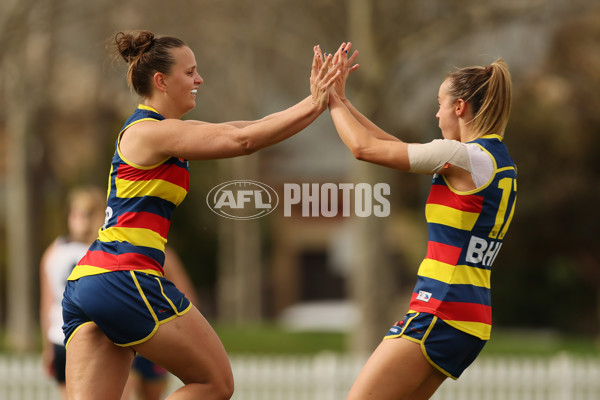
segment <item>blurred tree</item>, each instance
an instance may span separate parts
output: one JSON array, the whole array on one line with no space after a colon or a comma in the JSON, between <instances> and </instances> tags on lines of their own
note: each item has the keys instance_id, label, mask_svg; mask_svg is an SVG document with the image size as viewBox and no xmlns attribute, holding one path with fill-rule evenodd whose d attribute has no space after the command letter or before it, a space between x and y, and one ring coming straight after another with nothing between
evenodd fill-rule
<instances>
[{"instance_id":1,"label":"blurred tree","mask_svg":"<svg viewBox=\"0 0 600 400\"><path fill-rule=\"evenodd\" d=\"M356 326L353 330L351 349L358 353L367 353L372 351L381 340L382 335L393 322L394 317L390 311L389 300L395 297L396 284L391 263L391 252L386 243L386 219L373 217L363 218L356 217L353 221L353 250L350 283L352 299L358 308L358 317ZM383 72L385 59L379 55L375 41L376 19L374 15L374 3L361 0L348 0L348 15L349 37L357 38L355 43L361 52L361 59L369 60L369 65L364 71L361 90L353 98L354 103L368 118L373 118L375 105L379 96L378 90L384 76ZM387 180L382 167L362 162L355 162L352 181L373 184Z\"/></svg>"},{"instance_id":2,"label":"blurred tree","mask_svg":"<svg viewBox=\"0 0 600 400\"><path fill-rule=\"evenodd\" d=\"M597 254L597 234L600 221L600 212L596 205L600 198L600 175L595 165L600 151L600 117L597 111L600 107L600 58L597 49L600 38L600 6L566 22L555 31L550 43L548 55L542 68L528 75L515 99L516 108L509 128L515 134L513 150L520 171L518 216L513 223L510 240L503 256L503 269L496 272L494 278L499 287L510 285L511 291L497 291L495 299L498 306L497 319L504 325L517 325L529 328L543 326L580 335L598 334L600 326L599 304L600 282L600 258Z\"/></svg>"},{"instance_id":3,"label":"blurred tree","mask_svg":"<svg viewBox=\"0 0 600 400\"><path fill-rule=\"evenodd\" d=\"M7 345L17 351L30 350L34 345L34 327L36 323L35 314L31 312L35 307L33 292L35 279L36 261L32 249L36 249L37 238L33 233L33 224L41 200L36 196L34 171L38 167L41 154L39 139L35 132L44 128L44 105L48 94L43 83L48 77L44 68L45 61L51 58L50 50L52 46L53 33L52 28L53 2L35 5L30 2L12 2L4 5L3 20L0 29L4 29L5 46L1 55L2 60L4 84L6 92L7 170L6 184L7 188L6 212L7 242L7 271L6 275L7 301L7 324L6 337ZM36 23L36 19L42 13L48 17L43 24ZM27 6L27 13L21 8Z\"/></svg>"}]
</instances>

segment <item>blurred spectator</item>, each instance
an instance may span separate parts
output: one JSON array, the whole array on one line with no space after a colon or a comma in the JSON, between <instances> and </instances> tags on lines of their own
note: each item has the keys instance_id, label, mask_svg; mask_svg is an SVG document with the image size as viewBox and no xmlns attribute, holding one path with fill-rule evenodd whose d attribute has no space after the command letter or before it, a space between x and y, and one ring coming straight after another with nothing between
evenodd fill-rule
<instances>
[{"instance_id":1,"label":"blurred spectator","mask_svg":"<svg viewBox=\"0 0 600 400\"><path fill-rule=\"evenodd\" d=\"M42 359L45 371L57 381L62 397L66 398L65 385L65 371L66 353L63 341L64 337L62 329L63 322L61 301L68 276L97 236L97 230L103 225L106 200L106 195L101 189L91 186L86 186L75 189L71 192L68 199L67 234L56 238L44 252L40 264L40 326L42 331L43 345Z\"/></svg>"},{"instance_id":2,"label":"blurred spectator","mask_svg":"<svg viewBox=\"0 0 600 400\"><path fill-rule=\"evenodd\" d=\"M65 387L65 353L61 301L67 278L73 268L87 251L90 245L97 237L97 230L103 225L106 195L99 187L85 186L73 190L68 198L67 234L56 238L43 254L40 266L40 323L43 335L43 350L42 357L44 370L57 381L62 398L66 398ZM136 356L123 398L123 400L131 399L146 400L161 399L167 387L168 374L165 369L140 356ZM165 254L165 276L174 282L192 303L197 304L197 297L191 281L185 270L179 257L172 248L167 247Z\"/></svg>"}]
</instances>

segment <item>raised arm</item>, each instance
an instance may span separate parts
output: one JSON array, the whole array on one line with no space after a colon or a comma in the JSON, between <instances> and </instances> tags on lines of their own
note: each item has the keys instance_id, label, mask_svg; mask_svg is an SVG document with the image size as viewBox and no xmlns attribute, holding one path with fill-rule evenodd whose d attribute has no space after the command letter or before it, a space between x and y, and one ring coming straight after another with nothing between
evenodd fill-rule
<instances>
[{"instance_id":1,"label":"raised arm","mask_svg":"<svg viewBox=\"0 0 600 400\"><path fill-rule=\"evenodd\" d=\"M374 163L405 171L410 169L406 143L401 141L396 137L385 132L356 109L345 96L345 86L348 75L358 68L358 64L352 65L358 54L356 50L348 59L348 53L352 48L352 43L342 43L334 56L334 63L340 72L332 89L329 99L329 109L336 128L341 139L357 159Z\"/></svg>"},{"instance_id":2,"label":"raised arm","mask_svg":"<svg viewBox=\"0 0 600 400\"><path fill-rule=\"evenodd\" d=\"M348 56L352 48L352 43L348 42L341 44L333 57L333 65L340 70L340 74L336 80L333 87L335 91L344 104L360 124L367 128L371 135L382 140L388 140L397 141L398 138L384 131L367 118L359 111L352 104L346 96L345 89L348 76L359 68L359 64L353 64L360 53L356 49L348 59Z\"/></svg>"},{"instance_id":3,"label":"raised arm","mask_svg":"<svg viewBox=\"0 0 600 400\"><path fill-rule=\"evenodd\" d=\"M173 156L193 160L202 160L233 157L248 154L280 142L301 131L318 117L327 107L330 88L340 72L334 69L329 69L333 56L327 57L322 65L318 62L319 54L314 50L310 81L311 95L286 110L274 113L255 121L239 121L215 124L169 119L158 122L151 121L138 123L129 128L123 136L120 145L121 151L126 158L139 165L154 165L166 157Z\"/></svg>"},{"instance_id":4,"label":"raised arm","mask_svg":"<svg viewBox=\"0 0 600 400\"><path fill-rule=\"evenodd\" d=\"M389 167L403 171L410 171L410 166L406 143L398 139L392 140L379 138L372 127L374 124L364 124L353 115L348 108L336 93L332 92L329 105L330 111L334 124L339 135L343 142L357 159Z\"/></svg>"}]
</instances>

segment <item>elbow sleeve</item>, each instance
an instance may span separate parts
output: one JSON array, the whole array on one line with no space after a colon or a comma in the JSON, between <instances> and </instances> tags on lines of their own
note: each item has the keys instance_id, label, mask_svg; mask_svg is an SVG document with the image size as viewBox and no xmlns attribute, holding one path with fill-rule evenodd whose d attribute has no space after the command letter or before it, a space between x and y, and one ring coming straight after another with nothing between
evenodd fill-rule
<instances>
[{"instance_id":1,"label":"elbow sleeve","mask_svg":"<svg viewBox=\"0 0 600 400\"><path fill-rule=\"evenodd\" d=\"M466 146L457 140L437 139L425 144L409 144L407 148L410 166L410 172L432 174L438 173L447 163L454 165L469 171L471 170L469 155Z\"/></svg>"}]
</instances>

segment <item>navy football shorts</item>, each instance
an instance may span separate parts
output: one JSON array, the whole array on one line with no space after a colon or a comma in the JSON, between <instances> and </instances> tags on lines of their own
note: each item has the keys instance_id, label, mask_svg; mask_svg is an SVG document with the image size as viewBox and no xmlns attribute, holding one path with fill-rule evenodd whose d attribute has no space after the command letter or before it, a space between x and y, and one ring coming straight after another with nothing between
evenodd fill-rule
<instances>
[{"instance_id":1,"label":"navy football shorts","mask_svg":"<svg viewBox=\"0 0 600 400\"><path fill-rule=\"evenodd\" d=\"M384 339L389 339L401 337L420 344L425 358L436 368L453 379L457 379L476 358L483 348L487 341L461 331L451 326L436 316L429 313L409 312L402 321L397 322L385 335Z\"/></svg>"},{"instance_id":2,"label":"navy football shorts","mask_svg":"<svg viewBox=\"0 0 600 400\"><path fill-rule=\"evenodd\" d=\"M66 346L76 330L85 324L93 322L102 330L111 341L120 346L130 346L144 342L151 338L161 324L186 313L191 307L189 300L168 280L162 277L137 271L114 271L95 275L86 276L74 281L68 281L63 298L63 313L65 340Z\"/></svg>"}]
</instances>

